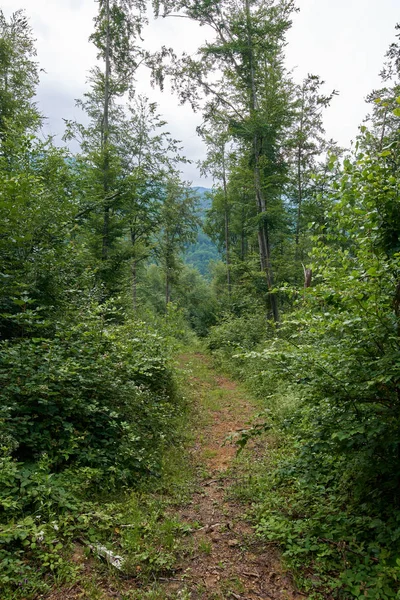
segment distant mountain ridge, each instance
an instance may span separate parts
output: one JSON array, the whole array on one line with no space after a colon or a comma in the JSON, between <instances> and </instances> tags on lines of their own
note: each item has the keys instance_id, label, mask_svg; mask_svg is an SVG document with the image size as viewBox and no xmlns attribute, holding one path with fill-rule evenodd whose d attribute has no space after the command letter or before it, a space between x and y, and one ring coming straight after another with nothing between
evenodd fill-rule
<instances>
[{"instance_id":1,"label":"distant mountain ridge","mask_svg":"<svg viewBox=\"0 0 400 600\"><path fill-rule=\"evenodd\" d=\"M210 188L198 187L193 187L192 189L197 193L199 200L199 206L201 211L209 210L208 209L212 207L211 206L212 202L210 196L210 194L212 190Z\"/></svg>"},{"instance_id":2,"label":"distant mountain ridge","mask_svg":"<svg viewBox=\"0 0 400 600\"><path fill-rule=\"evenodd\" d=\"M192 244L188 245L183 257L185 263L194 267L204 276L210 275L210 262L220 260L221 256L216 246L209 237L204 232L200 225L196 242ZM199 203L199 208L198 213L202 224L204 224L206 217L206 211L211 207L212 201L208 194L211 192L211 189L199 186L191 188L198 193Z\"/></svg>"},{"instance_id":3,"label":"distant mountain ridge","mask_svg":"<svg viewBox=\"0 0 400 600\"><path fill-rule=\"evenodd\" d=\"M200 186L194 186L192 189L196 191L200 194L204 194L212 191L211 188L207 188Z\"/></svg>"}]
</instances>

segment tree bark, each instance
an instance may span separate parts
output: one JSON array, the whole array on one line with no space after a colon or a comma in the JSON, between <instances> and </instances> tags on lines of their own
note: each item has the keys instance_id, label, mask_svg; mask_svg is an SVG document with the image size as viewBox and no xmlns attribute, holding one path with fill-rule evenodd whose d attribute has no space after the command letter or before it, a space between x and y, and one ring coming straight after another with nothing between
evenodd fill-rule
<instances>
[{"instance_id":1,"label":"tree bark","mask_svg":"<svg viewBox=\"0 0 400 600\"><path fill-rule=\"evenodd\" d=\"M267 283L272 314L275 323L279 323L279 313L276 295L272 292L274 281L271 259L270 238L268 224L266 218L266 201L262 190L260 168L260 151L261 141L258 133L256 130L253 137L253 156L254 168L253 166L256 201L258 211L261 217L258 234L260 257L260 262L266 276ZM249 106L250 116L254 121L257 116L258 106L256 85L254 63L254 56L251 35L251 16L249 0L245 0L246 19L249 60L249 89L250 101ZM255 129L258 126L254 124Z\"/></svg>"},{"instance_id":2,"label":"tree bark","mask_svg":"<svg viewBox=\"0 0 400 600\"><path fill-rule=\"evenodd\" d=\"M132 274L132 301L133 309L136 314L137 310L137 262L135 258L134 258L132 262L131 272Z\"/></svg>"},{"instance_id":3,"label":"tree bark","mask_svg":"<svg viewBox=\"0 0 400 600\"><path fill-rule=\"evenodd\" d=\"M300 232L301 211L302 207L302 192L301 167L301 146L298 150L297 165L297 175L298 197L298 204L297 217L295 238L296 250L296 256L298 259L298 251Z\"/></svg>"},{"instance_id":4,"label":"tree bark","mask_svg":"<svg viewBox=\"0 0 400 600\"><path fill-rule=\"evenodd\" d=\"M111 69L110 56L110 0L106 0L106 53L105 60L106 62L105 71L104 103L103 116L102 146L103 156L103 183L104 203L103 220L102 243L102 259L107 260L109 253L110 205L108 200L109 186L109 150L108 146L109 136L109 112L110 90L110 73Z\"/></svg>"},{"instance_id":5,"label":"tree bark","mask_svg":"<svg viewBox=\"0 0 400 600\"><path fill-rule=\"evenodd\" d=\"M229 232L229 212L228 201L227 184L226 177L225 154L225 149L223 148L222 162L223 170L222 175L223 179L224 199L224 210L225 232L225 245L227 277L227 282L228 296L230 300L231 294L231 284L230 261L230 255Z\"/></svg>"},{"instance_id":6,"label":"tree bark","mask_svg":"<svg viewBox=\"0 0 400 600\"><path fill-rule=\"evenodd\" d=\"M170 283L169 270L167 267L166 272L166 280L165 295L166 307L167 309L169 302L170 304Z\"/></svg>"}]
</instances>

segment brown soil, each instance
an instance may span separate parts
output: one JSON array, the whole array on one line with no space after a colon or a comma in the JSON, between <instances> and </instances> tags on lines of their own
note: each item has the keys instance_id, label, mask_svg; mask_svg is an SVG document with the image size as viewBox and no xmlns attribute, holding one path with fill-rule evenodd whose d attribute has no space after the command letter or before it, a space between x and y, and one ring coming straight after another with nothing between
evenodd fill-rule
<instances>
[{"instance_id":1,"label":"brown soil","mask_svg":"<svg viewBox=\"0 0 400 600\"><path fill-rule=\"evenodd\" d=\"M251 526L242 515L247 508L229 497L229 489L235 477L235 467L233 461L237 450L228 437L247 427L255 409L238 388L236 383L224 377L213 375L209 385L210 391L218 388L226 392L220 395L218 409L211 410L211 416L194 449L197 454L201 454L208 473L200 482L199 489L194 495L192 503L181 510L179 516L183 521L200 523L200 528L193 533L192 543L194 551L177 569L181 576L166 582L167 590L176 593L171 597L179 599L181 589L189 590L191 600L223 600L231 598L244 600L267 599L292 599L304 597L295 591L290 577L283 572L277 551L273 548L263 545L256 540ZM205 394L204 383L191 378L194 387L201 385ZM196 359L208 363L204 356L196 355Z\"/></svg>"}]
</instances>

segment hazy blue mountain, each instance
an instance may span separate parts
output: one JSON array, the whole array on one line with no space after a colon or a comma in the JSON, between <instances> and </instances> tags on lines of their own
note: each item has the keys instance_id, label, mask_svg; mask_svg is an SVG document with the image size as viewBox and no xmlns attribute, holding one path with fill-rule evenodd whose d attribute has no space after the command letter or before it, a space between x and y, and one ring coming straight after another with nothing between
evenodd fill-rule
<instances>
[{"instance_id":1,"label":"hazy blue mountain","mask_svg":"<svg viewBox=\"0 0 400 600\"><path fill-rule=\"evenodd\" d=\"M209 272L209 265L210 261L219 260L221 259L220 253L215 245L209 237L204 232L200 226L198 233L197 241L195 243L188 245L183 257L186 264L191 265L197 269L198 269L201 274L206 276ZM194 189L197 193L199 197L199 215L202 223L204 223L206 216L206 212L211 206L211 200L208 196L208 193L212 190L202 187L195 187Z\"/></svg>"}]
</instances>

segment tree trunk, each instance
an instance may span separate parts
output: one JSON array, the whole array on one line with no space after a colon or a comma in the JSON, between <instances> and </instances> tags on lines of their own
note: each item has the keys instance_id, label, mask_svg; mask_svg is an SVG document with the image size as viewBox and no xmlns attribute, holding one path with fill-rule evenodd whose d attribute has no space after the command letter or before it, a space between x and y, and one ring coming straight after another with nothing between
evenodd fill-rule
<instances>
[{"instance_id":1,"label":"tree trunk","mask_svg":"<svg viewBox=\"0 0 400 600\"><path fill-rule=\"evenodd\" d=\"M261 142L257 130L253 137L253 157L254 167L253 166L256 201L258 211L261 216L258 235L260 256L260 262L266 275L267 283L272 314L275 323L279 323L279 313L276 295L272 292L274 281L271 259L269 232L268 224L265 218L266 208L266 201L262 190L260 170L260 150ZM249 58L249 93L250 101L249 105L250 117L254 120L257 115L258 107L257 95L254 64L254 55L251 34L251 19L250 4L249 0L245 0L245 4L247 25L247 34Z\"/></svg>"},{"instance_id":2,"label":"tree trunk","mask_svg":"<svg viewBox=\"0 0 400 600\"><path fill-rule=\"evenodd\" d=\"M227 282L228 296L230 300L231 294L231 284L230 261L230 255L229 232L229 213L228 202L227 183L226 179L225 156L225 150L223 147L223 178L224 200L224 210L225 232L225 245L227 277Z\"/></svg>"},{"instance_id":3,"label":"tree trunk","mask_svg":"<svg viewBox=\"0 0 400 600\"><path fill-rule=\"evenodd\" d=\"M102 242L102 259L107 260L109 252L110 241L109 240L110 218L110 207L108 198L109 188L109 150L108 146L109 136L109 113L110 91L110 72L111 68L110 57L110 1L106 0L106 55L104 99L103 120L102 142L103 160L103 182L104 204Z\"/></svg>"},{"instance_id":4,"label":"tree trunk","mask_svg":"<svg viewBox=\"0 0 400 600\"><path fill-rule=\"evenodd\" d=\"M261 216L261 221L259 224L259 230L258 234L261 266L266 275L267 283L272 314L275 323L279 323L279 312L276 294L272 292L274 285L274 279L271 261L271 256L270 241L268 223L266 218L266 202L262 190L259 163L259 143L257 134L254 135L254 161L255 159L254 175L255 187L258 211Z\"/></svg>"},{"instance_id":5,"label":"tree trunk","mask_svg":"<svg viewBox=\"0 0 400 600\"><path fill-rule=\"evenodd\" d=\"M244 261L246 252L245 241L244 218L243 220L242 218L241 229L241 260Z\"/></svg>"},{"instance_id":6,"label":"tree trunk","mask_svg":"<svg viewBox=\"0 0 400 600\"><path fill-rule=\"evenodd\" d=\"M137 310L137 262L135 258L134 258L132 262L131 270L132 276L132 301L133 309L136 314Z\"/></svg>"},{"instance_id":7,"label":"tree trunk","mask_svg":"<svg viewBox=\"0 0 400 600\"><path fill-rule=\"evenodd\" d=\"M297 181L298 203L297 217L295 237L295 244L296 248L295 253L295 258L299 259L299 242L301 226L302 206L303 195L302 178L302 148L304 133L305 105L305 89L303 84L302 91L300 130L299 143L297 155Z\"/></svg>"},{"instance_id":8,"label":"tree trunk","mask_svg":"<svg viewBox=\"0 0 400 600\"><path fill-rule=\"evenodd\" d=\"M303 190L302 190L301 167L301 146L298 150L297 163L297 176L298 198L298 204L297 217L295 238L296 250L296 258L298 258L299 248L300 224L301 219L302 201L302 195Z\"/></svg>"},{"instance_id":9,"label":"tree trunk","mask_svg":"<svg viewBox=\"0 0 400 600\"><path fill-rule=\"evenodd\" d=\"M170 283L169 270L167 267L166 272L166 276L165 295L166 307L167 309L169 302L170 304Z\"/></svg>"}]
</instances>

